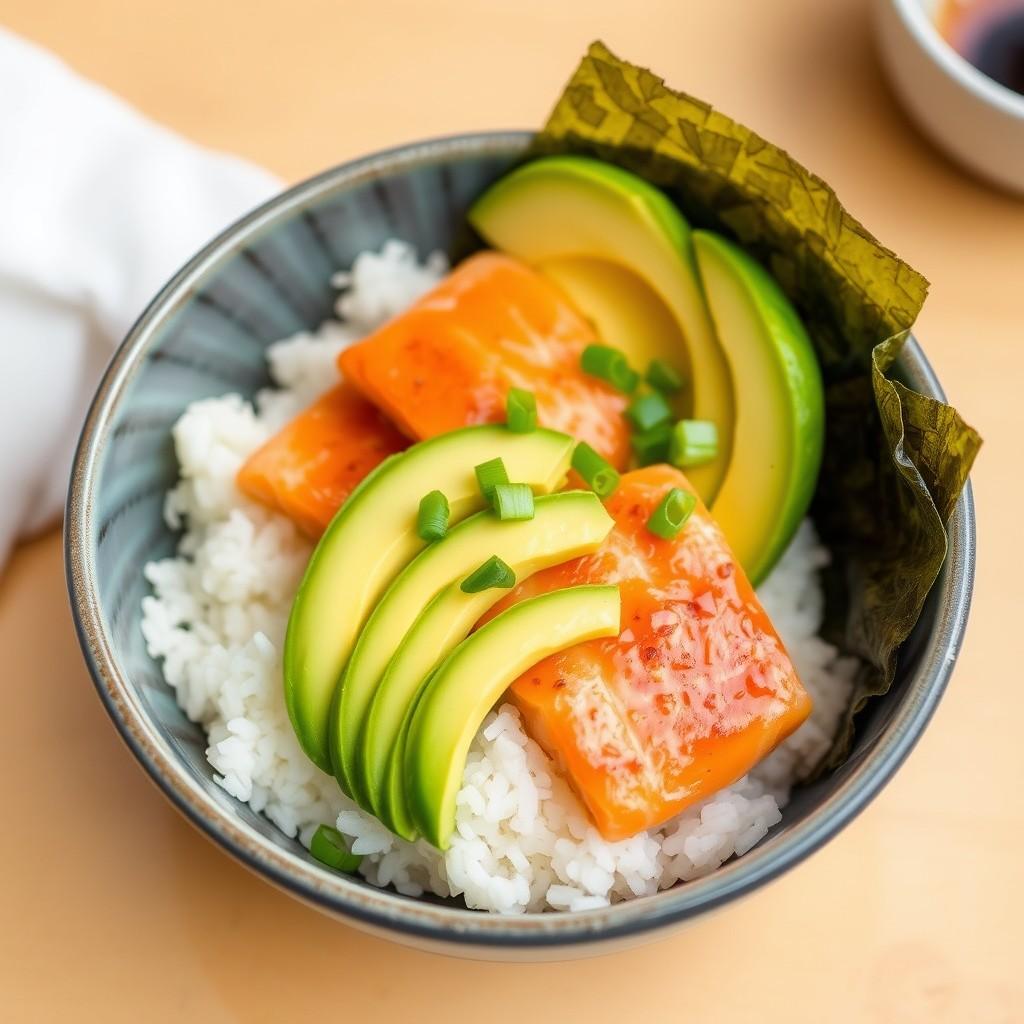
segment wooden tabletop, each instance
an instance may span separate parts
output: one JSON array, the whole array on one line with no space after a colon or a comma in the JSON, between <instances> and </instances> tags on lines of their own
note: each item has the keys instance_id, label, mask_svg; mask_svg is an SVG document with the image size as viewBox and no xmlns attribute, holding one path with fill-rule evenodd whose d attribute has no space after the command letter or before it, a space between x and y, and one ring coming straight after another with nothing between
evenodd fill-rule
<instances>
[{"instance_id":1,"label":"wooden tabletop","mask_svg":"<svg viewBox=\"0 0 1024 1024\"><path fill-rule=\"evenodd\" d=\"M975 474L980 556L972 622L949 693L909 762L867 812L809 862L741 904L647 948L590 962L513 967L439 959L365 937L300 905L244 870L190 828L146 780L107 721L84 669L70 623L56 533L21 547L0 583L0 649L3 653L0 748L6 768L6 839L0 846L0 1018L15 1021L355 1021L619 1022L623 1020L1007 1024L1024 1020L1020 925L1024 912L1024 763L1016 714L1023 701L1016 646L1024 619L1021 580L1024 419L1024 204L979 186L947 163L909 125L881 81L862 0L487 0L185 0L147 4L132 0L2 0L0 22L47 46L175 130L258 161L291 180L384 145L464 129L538 126L585 46L594 37L753 126L828 179L854 213L933 281L918 333L954 401L987 439Z\"/></svg>"}]
</instances>

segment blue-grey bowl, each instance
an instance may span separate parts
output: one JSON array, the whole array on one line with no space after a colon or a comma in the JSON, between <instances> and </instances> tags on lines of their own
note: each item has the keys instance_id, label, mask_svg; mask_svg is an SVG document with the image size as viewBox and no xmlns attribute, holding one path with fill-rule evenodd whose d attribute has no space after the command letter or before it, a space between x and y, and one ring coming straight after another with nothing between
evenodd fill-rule
<instances>
[{"instance_id":1,"label":"blue-grey bowl","mask_svg":"<svg viewBox=\"0 0 1024 1024\"><path fill-rule=\"evenodd\" d=\"M902 653L896 684L860 723L853 754L840 770L796 791L780 825L754 850L703 879L604 910L505 917L467 910L453 902L408 898L323 869L300 845L214 783L202 729L187 720L144 646L139 623L145 561L173 553L176 539L162 519L163 495L177 477L170 427L192 400L235 390L249 395L268 383L263 351L270 342L299 330L314 328L332 313L331 273L349 266L358 253L396 236L414 243L421 255L438 248L458 257L470 244L463 215L472 199L520 157L531 136L519 132L469 135L405 146L344 165L283 193L227 230L194 258L159 294L123 342L105 375L83 429L72 477L66 520L67 571L71 600L86 660L108 712L140 763L187 818L253 870L283 889L352 925L406 944L462 956L495 959L565 959L636 943L743 896L796 865L850 822L892 776L926 726L947 683L966 624L976 551L970 490L960 498L949 524L949 556L917 628ZM900 358L897 372L908 385L940 398L942 389L918 346L911 341Z\"/></svg>"}]
</instances>

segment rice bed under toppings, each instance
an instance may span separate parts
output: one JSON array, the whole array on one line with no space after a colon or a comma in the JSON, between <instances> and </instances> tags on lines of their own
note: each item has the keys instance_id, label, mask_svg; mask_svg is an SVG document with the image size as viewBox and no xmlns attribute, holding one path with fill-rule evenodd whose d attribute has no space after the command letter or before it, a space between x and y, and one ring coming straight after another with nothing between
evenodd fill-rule
<instances>
[{"instance_id":1,"label":"rice bed under toppings","mask_svg":"<svg viewBox=\"0 0 1024 1024\"><path fill-rule=\"evenodd\" d=\"M298 746L285 711L281 673L282 644L291 602L312 547L290 521L245 498L234 485L235 473L249 454L336 380L337 351L400 311L440 279L448 267L437 253L420 265L410 246L392 240L378 253L365 253L333 282L344 290L336 306L339 320L269 347L270 372L278 387L261 392L253 404L234 394L193 402L173 428L182 479L166 499L166 521L183 532L177 557L147 564L145 572L155 594L144 599L142 628L151 656L162 659L164 674L185 713L208 732L207 757L222 787L308 846L316 826L334 821L363 859L360 871L370 882L409 895L461 896L470 908L506 913L597 908L705 875L730 858L746 853L778 822L792 786L811 770L826 749L849 697L855 663L818 637L824 609L818 571L829 559L808 521L802 525L787 553L758 592L814 701L814 713L798 731L745 778L657 829L617 842L604 841L544 752L527 736L516 709L505 703L488 715L472 745L457 801L456 832L445 854L425 843L401 841L342 794L333 779L311 764Z\"/></svg>"}]
</instances>

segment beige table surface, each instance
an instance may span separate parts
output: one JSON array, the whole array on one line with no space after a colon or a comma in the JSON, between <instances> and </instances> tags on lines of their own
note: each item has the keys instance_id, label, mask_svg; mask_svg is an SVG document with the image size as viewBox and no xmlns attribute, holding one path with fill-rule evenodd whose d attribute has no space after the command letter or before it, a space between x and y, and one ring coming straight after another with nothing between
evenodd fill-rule
<instances>
[{"instance_id":1,"label":"beige table surface","mask_svg":"<svg viewBox=\"0 0 1024 1024\"><path fill-rule=\"evenodd\" d=\"M796 871L712 920L638 951L574 964L512 967L439 959L370 939L299 905L242 869L185 824L142 775L105 717L80 659L66 604L57 535L23 546L0 583L1 758L5 768L5 837L0 848L0 1019L16 1021L480 1021L552 1021L1024 1022L1021 918L1024 913L1024 763L1019 722L1024 690L1020 670L1024 400L1024 204L990 192L955 171L910 129L880 80L862 0L423 0L172 0L0 0L0 22L51 47L77 67L190 137L246 155L292 180L383 145L458 130L537 125L588 41L596 36L778 140L832 183L855 214L930 277L934 289L918 329L953 398L988 439L974 477L981 535L975 610L960 664L935 721L897 778L852 827Z\"/></svg>"}]
</instances>

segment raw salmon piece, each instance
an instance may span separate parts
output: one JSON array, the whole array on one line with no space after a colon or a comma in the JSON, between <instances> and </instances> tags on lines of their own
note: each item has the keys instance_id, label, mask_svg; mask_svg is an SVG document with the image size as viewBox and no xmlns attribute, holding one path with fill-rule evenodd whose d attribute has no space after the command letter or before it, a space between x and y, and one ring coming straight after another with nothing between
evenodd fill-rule
<instances>
[{"instance_id":1,"label":"raw salmon piece","mask_svg":"<svg viewBox=\"0 0 1024 1024\"><path fill-rule=\"evenodd\" d=\"M504 421L506 394L513 385L535 393L540 424L585 440L617 467L623 468L629 459L629 435L622 413L628 398L583 372L578 362L585 346L598 340L592 328L550 281L522 263L496 252L482 252L464 261L430 293L367 338L340 353L340 369L412 439L425 439L466 425Z\"/></svg>"},{"instance_id":2,"label":"raw salmon piece","mask_svg":"<svg viewBox=\"0 0 1024 1024\"><path fill-rule=\"evenodd\" d=\"M351 385L342 381L290 422L247 460L237 474L237 485L248 496L285 514L311 537L318 538L347 497L361 480L386 457L405 448L408 442L384 416Z\"/></svg>"},{"instance_id":3,"label":"raw salmon piece","mask_svg":"<svg viewBox=\"0 0 1024 1024\"><path fill-rule=\"evenodd\" d=\"M805 720L812 704L779 637L715 522L700 502L680 534L669 542L646 529L647 518L671 486L693 490L680 472L668 466L653 466L625 474L607 506L617 525L597 553L537 573L514 590L491 614L526 596L583 583L620 583L623 630L618 638L590 641L543 661L514 682L508 694L522 712L527 730L560 764L604 837L615 841L656 826L741 777Z\"/></svg>"}]
</instances>

